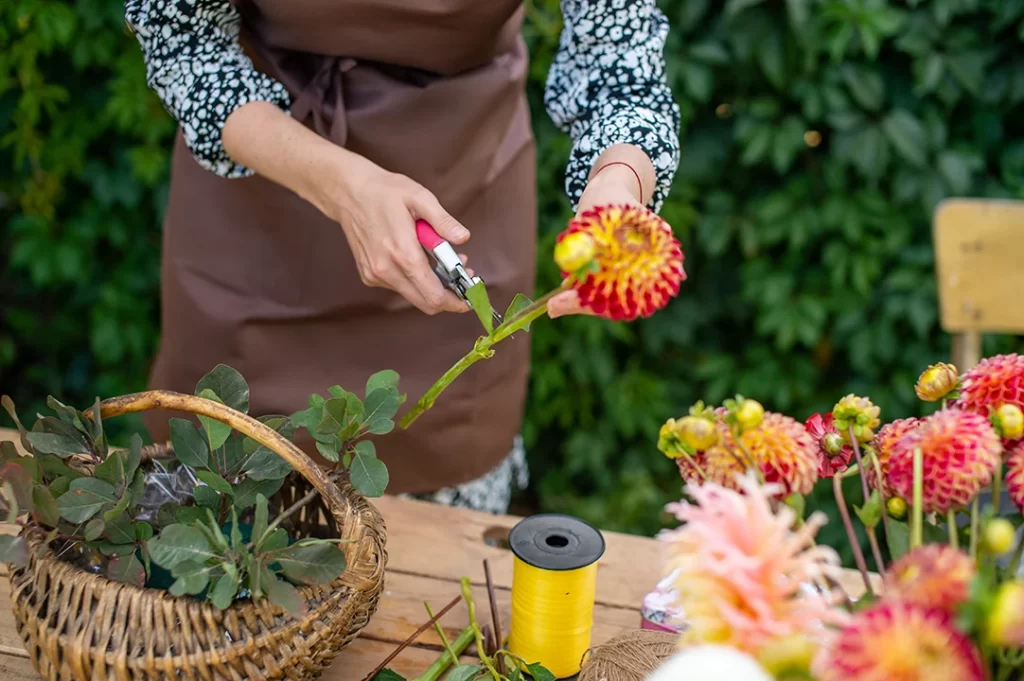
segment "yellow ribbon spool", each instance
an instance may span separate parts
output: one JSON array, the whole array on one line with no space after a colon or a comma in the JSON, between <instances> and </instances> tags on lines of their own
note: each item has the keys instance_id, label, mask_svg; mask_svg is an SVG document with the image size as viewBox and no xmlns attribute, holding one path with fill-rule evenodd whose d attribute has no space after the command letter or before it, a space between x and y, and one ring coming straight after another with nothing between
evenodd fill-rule
<instances>
[{"instance_id":1,"label":"yellow ribbon spool","mask_svg":"<svg viewBox=\"0 0 1024 681\"><path fill-rule=\"evenodd\" d=\"M580 671L583 656L590 647L598 561L605 551L604 538L596 528L574 517L555 514L540 514L520 521L509 534L510 548L514 554L511 625L508 650L530 664L539 663L559 679L571 677Z\"/></svg>"}]
</instances>

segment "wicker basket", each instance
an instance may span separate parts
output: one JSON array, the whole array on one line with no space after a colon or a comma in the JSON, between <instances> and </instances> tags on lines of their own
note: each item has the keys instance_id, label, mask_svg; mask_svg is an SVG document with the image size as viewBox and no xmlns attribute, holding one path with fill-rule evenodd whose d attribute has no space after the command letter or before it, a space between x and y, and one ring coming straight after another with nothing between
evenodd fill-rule
<instances>
[{"instance_id":1,"label":"wicker basket","mask_svg":"<svg viewBox=\"0 0 1024 681\"><path fill-rule=\"evenodd\" d=\"M298 589L308 605L307 615L299 620L268 602L239 601L223 612L196 598L175 598L165 591L137 587L109 580L57 559L45 542L42 528L29 526L25 532L32 554L28 567L12 571L10 578L16 624L34 666L46 681L264 681L275 679L302 681L316 679L346 645L358 635L376 609L383 583L386 560L384 523L377 510L347 484L335 485L321 469L291 442L258 421L218 403L193 396L155 390L101 402L102 417L159 408L213 417L273 450L297 470L274 500L283 506L303 496L312 485L320 497L296 515L297 533L308 535L318 530L355 541L341 545L348 564L343 574L330 585Z\"/></svg>"}]
</instances>

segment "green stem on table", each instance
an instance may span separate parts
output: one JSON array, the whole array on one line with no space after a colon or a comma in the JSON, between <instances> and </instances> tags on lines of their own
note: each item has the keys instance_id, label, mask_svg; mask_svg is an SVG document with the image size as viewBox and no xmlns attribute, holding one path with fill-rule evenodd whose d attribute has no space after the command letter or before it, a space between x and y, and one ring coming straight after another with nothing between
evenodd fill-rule
<instances>
[{"instance_id":1,"label":"green stem on table","mask_svg":"<svg viewBox=\"0 0 1024 681\"><path fill-rule=\"evenodd\" d=\"M980 502L976 495L972 503L970 515L970 527L969 550L969 555L973 558L977 558L978 548L978 537L980 530Z\"/></svg>"},{"instance_id":2,"label":"green stem on table","mask_svg":"<svg viewBox=\"0 0 1024 681\"><path fill-rule=\"evenodd\" d=\"M479 338L474 345L474 348L443 374L417 402L414 406L400 421L401 429L407 429L424 412L432 407L434 402L441 393L474 363L492 356L494 345L524 328L547 312L547 303L556 295L564 291L565 287L559 287L540 298L499 325L491 334Z\"/></svg>"},{"instance_id":3,"label":"green stem on table","mask_svg":"<svg viewBox=\"0 0 1024 681\"><path fill-rule=\"evenodd\" d=\"M434 626L437 633L442 642L444 648L454 660L459 656L454 652L442 627L436 618L428 602L424 601L424 605L430 619L435 619Z\"/></svg>"},{"instance_id":4,"label":"green stem on table","mask_svg":"<svg viewBox=\"0 0 1024 681\"><path fill-rule=\"evenodd\" d=\"M441 655L424 673L411 681L437 681L452 664L458 664L458 658L473 642L476 636L474 628L471 624L458 635L451 645L451 651L444 651Z\"/></svg>"},{"instance_id":5,"label":"green stem on table","mask_svg":"<svg viewBox=\"0 0 1024 681\"><path fill-rule=\"evenodd\" d=\"M949 544L954 549L959 549L959 539L956 521L956 514L955 510L949 510L947 513L947 527L949 538Z\"/></svg>"},{"instance_id":6,"label":"green stem on table","mask_svg":"<svg viewBox=\"0 0 1024 681\"><path fill-rule=\"evenodd\" d=\"M867 568L867 564L854 529L842 488L842 478L838 475L833 477L833 491L845 530L852 549L857 567L864 581L866 592L870 597L874 595Z\"/></svg>"},{"instance_id":7,"label":"green stem on table","mask_svg":"<svg viewBox=\"0 0 1024 681\"><path fill-rule=\"evenodd\" d=\"M913 450L913 482L912 505L912 519L910 539L910 549L916 548L922 545L923 541L923 452L919 446Z\"/></svg>"},{"instance_id":8,"label":"green stem on table","mask_svg":"<svg viewBox=\"0 0 1024 681\"><path fill-rule=\"evenodd\" d=\"M471 584L468 577L461 578L461 591L468 608L470 625L473 629L475 637L478 656L481 662L487 669L495 681L508 681L506 677L498 673L491 658L487 654L483 635L476 616L476 606L471 591Z\"/></svg>"}]
</instances>

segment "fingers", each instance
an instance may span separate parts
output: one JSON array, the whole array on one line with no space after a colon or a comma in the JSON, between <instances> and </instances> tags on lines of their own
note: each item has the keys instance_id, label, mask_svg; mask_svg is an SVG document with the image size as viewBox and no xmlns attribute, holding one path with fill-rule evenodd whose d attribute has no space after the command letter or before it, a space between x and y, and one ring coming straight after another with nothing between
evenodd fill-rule
<instances>
[{"instance_id":1,"label":"fingers","mask_svg":"<svg viewBox=\"0 0 1024 681\"><path fill-rule=\"evenodd\" d=\"M407 214L394 217L398 221L403 220L408 223L407 228L399 230L394 250L391 255L401 275L401 281L396 281L396 290L428 314L435 314L442 311L457 312L467 312L468 306L441 283L431 267L427 256L416 238L413 218Z\"/></svg>"},{"instance_id":2,"label":"fingers","mask_svg":"<svg viewBox=\"0 0 1024 681\"><path fill-rule=\"evenodd\" d=\"M412 196L409 204L417 216L427 221L441 237L455 244L465 243L470 237L469 231L443 208L431 192L423 189Z\"/></svg>"}]
</instances>

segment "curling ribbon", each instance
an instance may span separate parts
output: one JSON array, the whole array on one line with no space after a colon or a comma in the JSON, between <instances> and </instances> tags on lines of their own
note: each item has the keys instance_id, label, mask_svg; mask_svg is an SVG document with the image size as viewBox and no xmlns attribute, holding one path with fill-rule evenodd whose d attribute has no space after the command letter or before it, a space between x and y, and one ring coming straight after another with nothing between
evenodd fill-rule
<instances>
[{"instance_id":1,"label":"curling ribbon","mask_svg":"<svg viewBox=\"0 0 1024 681\"><path fill-rule=\"evenodd\" d=\"M566 515L542 514L521 520L509 534L509 544L514 555L511 624L508 650L529 664L539 663L560 680L570 677L580 672L583 655L590 649L598 562L605 549L604 538L597 529L581 520Z\"/></svg>"}]
</instances>

